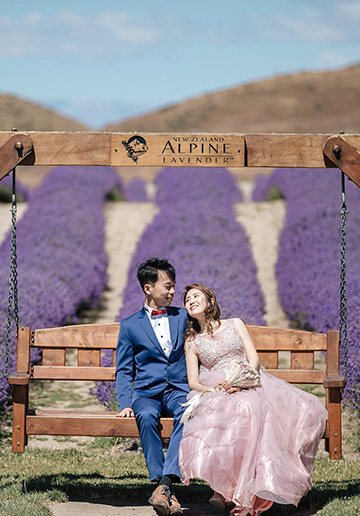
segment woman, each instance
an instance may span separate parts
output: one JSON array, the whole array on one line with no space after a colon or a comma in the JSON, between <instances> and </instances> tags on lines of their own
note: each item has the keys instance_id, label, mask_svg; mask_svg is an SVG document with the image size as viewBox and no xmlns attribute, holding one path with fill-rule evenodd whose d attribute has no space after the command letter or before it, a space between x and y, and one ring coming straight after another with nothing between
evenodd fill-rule
<instances>
[{"instance_id":1,"label":"woman","mask_svg":"<svg viewBox=\"0 0 360 516\"><path fill-rule=\"evenodd\" d=\"M215 492L209 502L221 509L232 508L231 514L235 516L257 516L270 508L273 502L296 505L311 486L313 464L319 441L324 432L327 418L327 411L316 397L270 375L260 364L256 349L242 320L238 319L220 320L220 310L214 293L204 285L193 284L186 287L184 302L189 315L189 328L185 334L185 347L188 381L191 391L189 399L196 394L200 400L191 417L185 422L179 457L183 482L188 483L191 478L201 478L208 482ZM250 365L253 370L254 385L244 388L231 386L226 379L226 374L234 363ZM261 379L256 385L256 377Z\"/></svg>"}]
</instances>

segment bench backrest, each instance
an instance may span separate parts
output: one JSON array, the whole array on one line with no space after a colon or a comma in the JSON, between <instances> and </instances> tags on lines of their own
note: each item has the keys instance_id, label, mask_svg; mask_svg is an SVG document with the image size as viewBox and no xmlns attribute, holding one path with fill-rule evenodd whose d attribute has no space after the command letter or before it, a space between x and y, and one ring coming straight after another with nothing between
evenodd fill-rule
<instances>
[{"instance_id":1,"label":"bench backrest","mask_svg":"<svg viewBox=\"0 0 360 516\"><path fill-rule=\"evenodd\" d=\"M17 370L30 372L33 379L43 380L47 379L58 380L115 380L115 353L119 329L119 323L109 323L107 324L90 324L35 330L25 327L19 328L19 338ZM326 375L339 372L339 331L330 331L326 334L297 330L248 325L247 327L258 351L261 362L269 372L291 383L316 384L322 384ZM42 362L30 367L30 348L42 348ZM113 357L112 365L107 367L101 366L101 355L104 350L112 350ZM76 354L76 365L67 365L66 352L71 348ZM326 351L326 366L322 365L324 360L316 360L316 353ZM285 352L290 355L285 366L281 363Z\"/></svg>"}]
</instances>

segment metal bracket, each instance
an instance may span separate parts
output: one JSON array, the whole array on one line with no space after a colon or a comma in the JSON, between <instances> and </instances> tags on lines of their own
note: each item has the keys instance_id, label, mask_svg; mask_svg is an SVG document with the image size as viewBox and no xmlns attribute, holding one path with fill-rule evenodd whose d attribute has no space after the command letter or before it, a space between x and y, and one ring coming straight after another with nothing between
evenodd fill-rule
<instances>
[{"instance_id":1,"label":"metal bracket","mask_svg":"<svg viewBox=\"0 0 360 516\"><path fill-rule=\"evenodd\" d=\"M323 153L342 171L360 188L360 153L340 136L331 136L323 143Z\"/></svg>"},{"instance_id":2,"label":"metal bracket","mask_svg":"<svg viewBox=\"0 0 360 516\"><path fill-rule=\"evenodd\" d=\"M17 133L10 137L8 141L0 147L0 181L4 177L22 161L31 153L33 152L33 146L32 139L27 134L23 133Z\"/></svg>"}]
</instances>

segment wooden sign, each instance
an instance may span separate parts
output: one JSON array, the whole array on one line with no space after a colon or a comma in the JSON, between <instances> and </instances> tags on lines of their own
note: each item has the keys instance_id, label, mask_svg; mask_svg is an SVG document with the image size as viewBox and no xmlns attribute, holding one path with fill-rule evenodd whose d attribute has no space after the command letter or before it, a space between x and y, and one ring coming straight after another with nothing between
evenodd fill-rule
<instances>
[{"instance_id":1,"label":"wooden sign","mask_svg":"<svg viewBox=\"0 0 360 516\"><path fill-rule=\"evenodd\" d=\"M244 157L244 135L210 134L144 134L122 135L114 133L112 137L112 166L127 166L131 165L146 166L156 166L161 167L165 166L190 167L194 166L199 167L243 167L245 162Z\"/></svg>"}]
</instances>

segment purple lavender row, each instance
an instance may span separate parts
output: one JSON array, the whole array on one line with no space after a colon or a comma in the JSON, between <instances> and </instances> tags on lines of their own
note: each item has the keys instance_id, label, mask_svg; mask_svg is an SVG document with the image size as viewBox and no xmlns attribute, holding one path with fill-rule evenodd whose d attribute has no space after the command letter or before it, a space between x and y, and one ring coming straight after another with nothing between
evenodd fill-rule
<instances>
[{"instance_id":1,"label":"purple lavender row","mask_svg":"<svg viewBox=\"0 0 360 516\"><path fill-rule=\"evenodd\" d=\"M237 223L233 211L233 203L243 200L234 178L227 169L201 169L189 168L185 169L165 168L158 175L156 179L157 192L156 199L160 212L146 229L139 243L130 267L127 285L123 294L124 304L120 312L121 319L135 312L142 306L144 295L136 279L136 271L139 264L151 256L167 257L176 268L177 274L177 293L173 305L181 306L181 294L187 284L195 282L202 283L214 289L222 309L222 317L241 317L249 324L263 324L264 302L262 291L256 277L256 269L248 239L242 226ZM100 402L109 408L116 408L116 398L113 386L109 384L97 384L96 394ZM109 364L111 360L108 356L104 364Z\"/></svg>"},{"instance_id":2,"label":"purple lavender row","mask_svg":"<svg viewBox=\"0 0 360 516\"><path fill-rule=\"evenodd\" d=\"M104 220L103 209L107 194L114 188L123 188L115 169L108 167L59 167L52 171L30 197L27 211L19 222L17 230L18 241L19 310L20 316L20 325L28 325L33 328L59 326L77 322L79 310L83 307L94 307L99 301L107 280L107 257L104 250ZM2 365L4 360L9 258L10 250L10 239L6 238L0 248L0 310L2 314L0 328L0 355ZM0 406L5 406L8 392L6 380L1 373L0 382ZM13 333L10 354L10 371L15 370L16 356L15 336Z\"/></svg>"},{"instance_id":3,"label":"purple lavender row","mask_svg":"<svg viewBox=\"0 0 360 516\"><path fill-rule=\"evenodd\" d=\"M279 294L282 305L289 318L300 327L323 332L339 328L340 250L341 173L334 169L299 169L295 170L277 169L268 180L267 186L261 185L263 200L271 187L278 186L287 202L287 212L285 224L280 240L280 252L276 270L278 281ZM360 254L360 189L349 181L346 181L346 195L349 212L347 219L347 287L348 309L348 380L344 395L346 402L360 411L360 364L359 353L360 331L360 270L358 258ZM344 373L344 350L341 349L342 369Z\"/></svg>"},{"instance_id":4,"label":"purple lavender row","mask_svg":"<svg viewBox=\"0 0 360 516\"><path fill-rule=\"evenodd\" d=\"M147 202L148 198L145 185L145 181L141 178L134 178L127 184L123 187L125 200L129 202Z\"/></svg>"}]
</instances>

